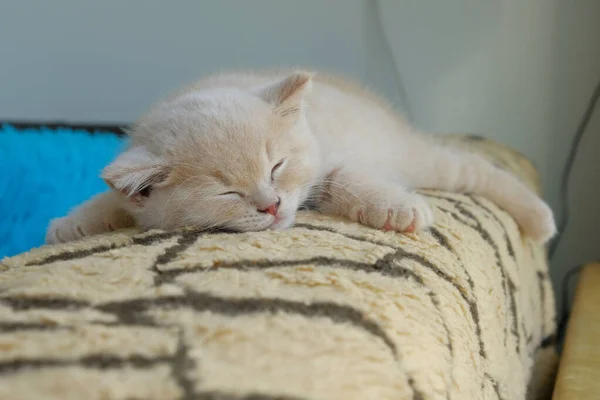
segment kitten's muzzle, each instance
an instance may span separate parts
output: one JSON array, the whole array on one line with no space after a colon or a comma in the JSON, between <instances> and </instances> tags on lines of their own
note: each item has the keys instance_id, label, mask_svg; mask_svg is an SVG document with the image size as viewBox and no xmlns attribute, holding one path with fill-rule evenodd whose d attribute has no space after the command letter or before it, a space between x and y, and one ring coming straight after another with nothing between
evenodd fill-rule
<instances>
[{"instance_id":1,"label":"kitten's muzzle","mask_svg":"<svg viewBox=\"0 0 600 400\"><path fill-rule=\"evenodd\" d=\"M273 216L276 216L280 205L281 204L281 200L280 197L277 197L277 202L270 205L264 209L258 209L259 212L263 213L267 213Z\"/></svg>"}]
</instances>

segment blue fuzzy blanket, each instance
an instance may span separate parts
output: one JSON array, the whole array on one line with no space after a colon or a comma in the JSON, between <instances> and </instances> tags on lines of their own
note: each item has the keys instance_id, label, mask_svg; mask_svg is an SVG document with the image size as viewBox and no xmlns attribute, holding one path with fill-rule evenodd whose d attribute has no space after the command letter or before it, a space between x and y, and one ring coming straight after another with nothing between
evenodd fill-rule
<instances>
[{"instance_id":1,"label":"blue fuzzy blanket","mask_svg":"<svg viewBox=\"0 0 600 400\"><path fill-rule=\"evenodd\" d=\"M64 215L73 207L92 196L107 189L106 185L99 177L101 169L109 163L124 146L124 138L108 132L95 132L91 134L83 130L64 128L17 129L9 125L2 125L0 132L0 259L23 252L43 244L47 226L50 219Z\"/></svg>"}]
</instances>

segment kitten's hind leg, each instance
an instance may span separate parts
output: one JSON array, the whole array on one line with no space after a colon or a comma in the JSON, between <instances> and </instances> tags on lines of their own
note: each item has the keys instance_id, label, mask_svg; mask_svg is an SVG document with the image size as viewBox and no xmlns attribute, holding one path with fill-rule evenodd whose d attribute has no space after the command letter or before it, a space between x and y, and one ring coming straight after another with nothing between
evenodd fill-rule
<instances>
[{"instance_id":1,"label":"kitten's hind leg","mask_svg":"<svg viewBox=\"0 0 600 400\"><path fill-rule=\"evenodd\" d=\"M433 223L433 213L425 198L418 194L409 192L402 186L377 178L376 174L355 173L341 170L335 170L327 176L323 183L318 196L317 205L322 212L346 217L352 220L377 229L411 232L419 231L429 228Z\"/></svg>"},{"instance_id":2,"label":"kitten's hind leg","mask_svg":"<svg viewBox=\"0 0 600 400\"><path fill-rule=\"evenodd\" d=\"M437 145L432 145L419 151L418 168L412 168L408 164L404 168L405 176L414 187L422 189L433 189L481 195L492 201L512 215L521 227L525 234L540 242L544 242L550 239L556 231L554 219L552 211L547 204L517 178L509 173L495 166L481 156L458 149Z\"/></svg>"},{"instance_id":3,"label":"kitten's hind leg","mask_svg":"<svg viewBox=\"0 0 600 400\"><path fill-rule=\"evenodd\" d=\"M77 240L84 237L134 226L134 218L122 208L122 200L119 194L113 191L109 191L96 196L77 207L66 216L52 220L49 226L46 236L46 243L50 244L67 242Z\"/></svg>"}]
</instances>

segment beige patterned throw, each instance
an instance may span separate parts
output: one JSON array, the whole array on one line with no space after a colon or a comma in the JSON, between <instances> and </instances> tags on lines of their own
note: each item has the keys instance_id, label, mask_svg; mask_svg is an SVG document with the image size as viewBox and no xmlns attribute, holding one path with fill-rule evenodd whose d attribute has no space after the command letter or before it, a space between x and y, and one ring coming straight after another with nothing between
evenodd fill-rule
<instances>
[{"instance_id":1,"label":"beige patterned throw","mask_svg":"<svg viewBox=\"0 0 600 400\"><path fill-rule=\"evenodd\" d=\"M3 261L0 267L0 399L298 399L375 400L482 399L515 400L541 398L548 392L554 369L554 300L543 249L522 238L512 217L483 198L429 191L438 223L431 232L415 235L384 232L310 212L301 212L295 227L287 231L231 234L186 231L172 232L123 232L91 238L80 242L41 248ZM476 138L462 139L464 145L483 152L530 183L538 179L531 165L507 149Z\"/></svg>"}]
</instances>

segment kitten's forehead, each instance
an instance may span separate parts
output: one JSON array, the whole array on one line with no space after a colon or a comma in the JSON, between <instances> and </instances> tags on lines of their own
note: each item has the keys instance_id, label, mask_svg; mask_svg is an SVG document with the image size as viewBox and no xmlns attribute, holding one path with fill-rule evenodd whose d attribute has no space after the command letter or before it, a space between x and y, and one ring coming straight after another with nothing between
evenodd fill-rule
<instances>
[{"instance_id":1,"label":"kitten's forehead","mask_svg":"<svg viewBox=\"0 0 600 400\"><path fill-rule=\"evenodd\" d=\"M166 119L169 124L169 144L163 148L168 148L175 164L187 165L195 168L181 168L181 176L201 175L205 178L213 178L226 184L238 186L262 179L265 174L268 138L273 134L272 112L263 101L253 96L234 91L220 90L216 93L208 92L191 94L178 100L166 114Z\"/></svg>"},{"instance_id":2,"label":"kitten's forehead","mask_svg":"<svg viewBox=\"0 0 600 400\"><path fill-rule=\"evenodd\" d=\"M221 89L217 90L194 92L161 103L154 107L151 112L141 118L131 133L133 141L146 142L156 140L162 143L167 139L176 143L177 139L186 140L203 136L229 133L236 128L249 128L255 125L264 124L273 117L273 110L263 101L250 93L229 89Z\"/></svg>"},{"instance_id":3,"label":"kitten's forehead","mask_svg":"<svg viewBox=\"0 0 600 400\"><path fill-rule=\"evenodd\" d=\"M265 147L257 141L226 144L222 146L216 143L198 148L193 147L181 148L170 161L174 171L179 178L175 180L181 181L191 179L207 183L219 183L227 186L244 187L249 187L265 179L268 166L268 161Z\"/></svg>"},{"instance_id":4,"label":"kitten's forehead","mask_svg":"<svg viewBox=\"0 0 600 400\"><path fill-rule=\"evenodd\" d=\"M207 147L213 151L220 147L234 145L239 141L264 141L273 130L273 110L263 101L254 95L236 90L224 89L190 93L159 105L149 114L141 118L131 135L134 143L147 145L155 152L169 152L188 147L202 148Z\"/></svg>"},{"instance_id":5,"label":"kitten's forehead","mask_svg":"<svg viewBox=\"0 0 600 400\"><path fill-rule=\"evenodd\" d=\"M249 93L242 92L237 90L220 89L218 90L208 91L192 93L180 98L173 104L171 108L173 112L181 117L187 117L205 126L209 126L214 125L215 128L226 127L233 125L239 125L246 126L252 123L256 123L266 119L272 118L273 114L272 108L259 98Z\"/></svg>"}]
</instances>

